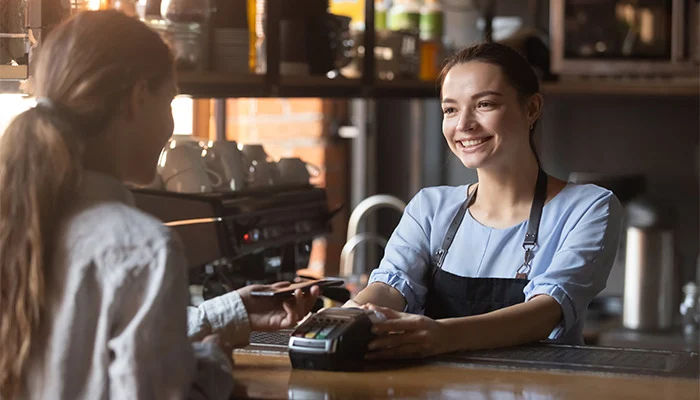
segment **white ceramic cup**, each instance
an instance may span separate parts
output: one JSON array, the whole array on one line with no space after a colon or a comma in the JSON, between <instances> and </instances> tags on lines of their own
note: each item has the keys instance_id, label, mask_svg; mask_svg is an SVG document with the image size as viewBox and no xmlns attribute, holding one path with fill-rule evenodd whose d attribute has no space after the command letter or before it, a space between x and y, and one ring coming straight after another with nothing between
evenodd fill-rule
<instances>
[{"instance_id":1,"label":"white ceramic cup","mask_svg":"<svg viewBox=\"0 0 700 400\"><path fill-rule=\"evenodd\" d=\"M271 186L277 184L277 172L276 163L272 162L252 160L249 164L249 180L248 185L251 187L256 187Z\"/></svg>"},{"instance_id":2,"label":"white ceramic cup","mask_svg":"<svg viewBox=\"0 0 700 400\"><path fill-rule=\"evenodd\" d=\"M203 156L206 156L206 150L201 147L187 144L173 146L168 146L162 151L158 165L158 172L164 184L165 190L184 193L192 193L211 192L215 186L220 185L222 180L218 173L205 167Z\"/></svg>"},{"instance_id":3,"label":"white ceramic cup","mask_svg":"<svg viewBox=\"0 0 700 400\"><path fill-rule=\"evenodd\" d=\"M215 141L207 143L208 153L205 159L206 166L218 174L222 179L222 184L214 188L218 190L241 190L246 187L247 173L246 161L240 150L239 151L235 141Z\"/></svg>"},{"instance_id":4,"label":"white ceramic cup","mask_svg":"<svg viewBox=\"0 0 700 400\"><path fill-rule=\"evenodd\" d=\"M299 158L282 158L278 161L277 166L279 173L279 181L283 184L308 184L310 176L317 176L320 172L319 168L311 164L305 162Z\"/></svg>"},{"instance_id":5,"label":"white ceramic cup","mask_svg":"<svg viewBox=\"0 0 700 400\"><path fill-rule=\"evenodd\" d=\"M258 144L247 144L242 146L241 150L247 160L247 167L249 175L249 187L259 187L275 185L277 183L278 175L278 171L275 162L270 160L262 145Z\"/></svg>"}]
</instances>

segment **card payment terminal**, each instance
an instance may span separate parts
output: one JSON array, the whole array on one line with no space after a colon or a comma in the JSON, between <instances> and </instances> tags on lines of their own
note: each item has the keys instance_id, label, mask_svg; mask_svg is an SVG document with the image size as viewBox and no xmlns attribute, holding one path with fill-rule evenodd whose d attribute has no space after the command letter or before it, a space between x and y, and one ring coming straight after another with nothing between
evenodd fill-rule
<instances>
[{"instance_id":1,"label":"card payment terminal","mask_svg":"<svg viewBox=\"0 0 700 400\"><path fill-rule=\"evenodd\" d=\"M357 308L330 308L314 314L297 327L291 335L288 347L292 366L301 369L332 370L348 371L362 369L364 364L364 356L367 350L367 345L374 336L371 331L373 321L384 320L383 314Z\"/></svg>"}]
</instances>

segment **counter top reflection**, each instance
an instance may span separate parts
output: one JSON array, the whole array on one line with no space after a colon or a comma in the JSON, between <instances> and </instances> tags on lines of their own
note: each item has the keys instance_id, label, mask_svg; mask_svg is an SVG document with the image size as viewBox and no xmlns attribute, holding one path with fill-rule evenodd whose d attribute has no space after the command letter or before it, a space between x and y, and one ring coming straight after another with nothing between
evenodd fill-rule
<instances>
[{"instance_id":1,"label":"counter top reflection","mask_svg":"<svg viewBox=\"0 0 700 400\"><path fill-rule=\"evenodd\" d=\"M641 376L609 375L586 373L491 369L437 362L411 363L400 362L377 365L371 371L359 372L336 372L292 370L287 354L238 351L234 353L234 398L251 399L344 399L348 398L377 399L428 399L439 398L462 399L546 399L550 400L567 399L603 400L608 399L654 399L695 400L700 399L700 383L695 379Z\"/></svg>"}]
</instances>

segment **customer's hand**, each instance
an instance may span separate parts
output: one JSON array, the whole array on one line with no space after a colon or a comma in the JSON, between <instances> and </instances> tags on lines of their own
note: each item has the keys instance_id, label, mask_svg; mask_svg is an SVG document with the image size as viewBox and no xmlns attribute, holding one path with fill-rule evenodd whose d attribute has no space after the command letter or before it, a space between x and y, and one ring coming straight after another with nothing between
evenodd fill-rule
<instances>
[{"instance_id":1,"label":"customer's hand","mask_svg":"<svg viewBox=\"0 0 700 400\"><path fill-rule=\"evenodd\" d=\"M299 289L295 290L293 296L287 298L254 296L250 295L252 291L262 291L283 288L289 285L289 282L280 282L270 285L250 285L237 290L242 299L247 312L250 324L252 330L269 331L292 327L311 310L317 298L320 294L320 288L316 286L311 287L308 293L304 293Z\"/></svg>"},{"instance_id":2,"label":"customer's hand","mask_svg":"<svg viewBox=\"0 0 700 400\"><path fill-rule=\"evenodd\" d=\"M449 347L451 342L448 330L441 322L422 315L410 314L396 311L392 309L371 304L365 304L361 308L377 311L383 314L388 320L373 323L372 331L377 337L369 343L366 358L371 359L404 358L419 358L451 351Z\"/></svg>"}]
</instances>

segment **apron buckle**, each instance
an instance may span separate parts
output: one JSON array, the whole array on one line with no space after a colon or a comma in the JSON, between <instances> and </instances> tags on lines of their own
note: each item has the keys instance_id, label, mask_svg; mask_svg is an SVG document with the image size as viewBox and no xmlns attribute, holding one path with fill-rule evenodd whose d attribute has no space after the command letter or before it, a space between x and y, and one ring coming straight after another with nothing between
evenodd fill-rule
<instances>
[{"instance_id":1,"label":"apron buckle","mask_svg":"<svg viewBox=\"0 0 700 400\"><path fill-rule=\"evenodd\" d=\"M446 250L439 248L435 253L435 263L438 268L441 268L443 263L446 256Z\"/></svg>"},{"instance_id":2,"label":"apron buckle","mask_svg":"<svg viewBox=\"0 0 700 400\"><path fill-rule=\"evenodd\" d=\"M516 272L516 279L527 279L529 274L531 270L531 262L534 257L533 251L534 246L528 247L523 246L526 250L524 258L524 262L521 265Z\"/></svg>"}]
</instances>

